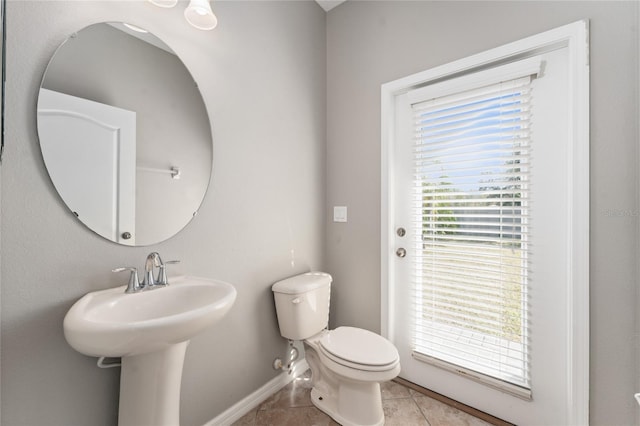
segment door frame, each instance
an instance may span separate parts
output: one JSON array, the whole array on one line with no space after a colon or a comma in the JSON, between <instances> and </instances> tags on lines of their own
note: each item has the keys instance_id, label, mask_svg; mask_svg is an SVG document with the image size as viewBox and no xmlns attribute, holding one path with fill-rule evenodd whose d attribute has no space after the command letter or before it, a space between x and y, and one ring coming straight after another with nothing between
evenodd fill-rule
<instances>
[{"instance_id":1,"label":"door frame","mask_svg":"<svg viewBox=\"0 0 640 426\"><path fill-rule=\"evenodd\" d=\"M530 55L563 47L569 50L569 100L571 107L569 129L569 150L571 161L567 165L571 195L566 216L571 225L568 234L569 255L566 310L568 329L568 357L565 361L568 387L566 391L570 404L568 421L572 425L589 424L589 129L589 20L582 20L440 66L381 85L381 334L393 342L395 293L393 288L395 240L394 193L395 96L452 74L474 71L496 64L508 58Z\"/></svg>"}]
</instances>

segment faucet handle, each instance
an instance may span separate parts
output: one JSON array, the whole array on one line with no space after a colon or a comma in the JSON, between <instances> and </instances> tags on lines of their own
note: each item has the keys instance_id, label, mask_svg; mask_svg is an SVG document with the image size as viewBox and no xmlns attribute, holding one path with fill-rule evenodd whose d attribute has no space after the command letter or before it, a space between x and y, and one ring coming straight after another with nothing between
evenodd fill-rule
<instances>
[{"instance_id":1,"label":"faucet handle","mask_svg":"<svg viewBox=\"0 0 640 426\"><path fill-rule=\"evenodd\" d=\"M119 267L121 268L116 268L111 271L115 272L131 271L128 284L125 293L133 293L138 291L141 289L138 277L138 273L137 268L133 267Z\"/></svg>"},{"instance_id":2,"label":"faucet handle","mask_svg":"<svg viewBox=\"0 0 640 426\"><path fill-rule=\"evenodd\" d=\"M169 285L168 280L166 273L166 265L169 264L176 264L180 263L180 260L172 260L170 261L166 261L162 263L158 266L159 269L157 278L156 283L160 285Z\"/></svg>"}]
</instances>

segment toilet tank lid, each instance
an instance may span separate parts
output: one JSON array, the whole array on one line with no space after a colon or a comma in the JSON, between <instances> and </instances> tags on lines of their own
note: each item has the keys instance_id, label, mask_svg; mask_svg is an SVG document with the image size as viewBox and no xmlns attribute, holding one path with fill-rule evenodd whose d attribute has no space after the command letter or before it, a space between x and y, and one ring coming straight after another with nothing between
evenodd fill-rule
<instances>
[{"instance_id":1,"label":"toilet tank lid","mask_svg":"<svg viewBox=\"0 0 640 426\"><path fill-rule=\"evenodd\" d=\"M299 294L314 290L322 287L329 286L332 281L331 275L323 272L309 272L304 274L294 276L277 282L272 286L272 290L274 293Z\"/></svg>"}]
</instances>

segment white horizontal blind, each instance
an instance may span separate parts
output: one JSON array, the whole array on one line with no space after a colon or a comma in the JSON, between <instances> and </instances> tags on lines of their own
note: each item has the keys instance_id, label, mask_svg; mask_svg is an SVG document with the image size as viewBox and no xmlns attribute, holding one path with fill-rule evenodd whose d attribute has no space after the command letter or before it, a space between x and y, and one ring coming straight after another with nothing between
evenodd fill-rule
<instances>
[{"instance_id":1,"label":"white horizontal blind","mask_svg":"<svg viewBox=\"0 0 640 426\"><path fill-rule=\"evenodd\" d=\"M530 397L527 287L529 283L529 201L531 76L525 76L496 84L449 94L414 104L415 132L414 167L414 260L413 271L415 310L414 357L453 370L524 397Z\"/></svg>"}]
</instances>

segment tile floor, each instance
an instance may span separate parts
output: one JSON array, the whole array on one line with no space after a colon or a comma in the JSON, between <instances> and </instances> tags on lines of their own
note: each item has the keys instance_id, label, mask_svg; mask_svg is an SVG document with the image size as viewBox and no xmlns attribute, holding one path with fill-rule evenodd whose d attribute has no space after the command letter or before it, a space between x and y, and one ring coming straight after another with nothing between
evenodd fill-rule
<instances>
[{"instance_id":1,"label":"tile floor","mask_svg":"<svg viewBox=\"0 0 640 426\"><path fill-rule=\"evenodd\" d=\"M392 381L381 384L381 388L385 418L385 426L488 426L491 424L486 422L406 387L398 383ZM295 380L278 392L260 404L231 426L320 426L339 425L335 421L312 405L310 398L311 382L308 373Z\"/></svg>"}]
</instances>

